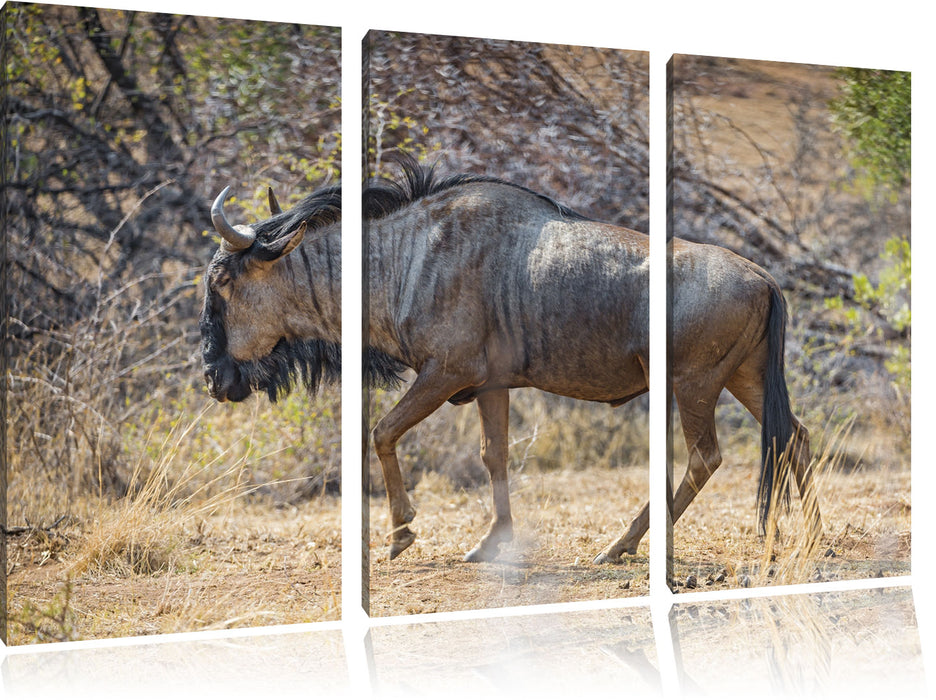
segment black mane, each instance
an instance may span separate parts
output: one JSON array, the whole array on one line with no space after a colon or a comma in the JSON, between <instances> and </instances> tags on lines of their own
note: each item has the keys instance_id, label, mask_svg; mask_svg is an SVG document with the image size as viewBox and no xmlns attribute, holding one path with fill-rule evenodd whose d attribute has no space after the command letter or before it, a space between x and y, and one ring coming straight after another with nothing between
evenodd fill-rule
<instances>
[{"instance_id":1,"label":"black mane","mask_svg":"<svg viewBox=\"0 0 936 700\"><path fill-rule=\"evenodd\" d=\"M305 222L309 232L341 220L341 184L322 188L305 197L296 205L288 210L252 225L260 242L274 240L284 233L293 231Z\"/></svg>"},{"instance_id":2,"label":"black mane","mask_svg":"<svg viewBox=\"0 0 936 700\"><path fill-rule=\"evenodd\" d=\"M585 216L557 202L551 198L528 188L491 176L468 174L460 174L437 179L434 166L421 166L410 154L396 153L391 159L402 167L399 181L383 178L371 181L365 188L363 194L363 216L365 220L374 220L382 218L428 196L459 186L472 183L492 183L506 185L539 198L554 206L563 217L575 220L589 220Z\"/></svg>"}]
</instances>

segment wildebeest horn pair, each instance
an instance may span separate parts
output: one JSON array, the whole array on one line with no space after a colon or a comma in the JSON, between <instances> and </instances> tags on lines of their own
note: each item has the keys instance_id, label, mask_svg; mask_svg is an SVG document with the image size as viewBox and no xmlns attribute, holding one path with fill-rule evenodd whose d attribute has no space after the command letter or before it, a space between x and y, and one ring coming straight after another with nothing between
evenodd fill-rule
<instances>
[{"instance_id":1,"label":"wildebeest horn pair","mask_svg":"<svg viewBox=\"0 0 936 700\"><path fill-rule=\"evenodd\" d=\"M229 185L216 197L211 208L211 219L216 231L224 240L232 250L242 250L251 246L257 236L250 226L233 226L227 219L223 210L223 204L230 190ZM268 188L268 195L269 204L272 215L280 214L282 210L271 188Z\"/></svg>"}]
</instances>

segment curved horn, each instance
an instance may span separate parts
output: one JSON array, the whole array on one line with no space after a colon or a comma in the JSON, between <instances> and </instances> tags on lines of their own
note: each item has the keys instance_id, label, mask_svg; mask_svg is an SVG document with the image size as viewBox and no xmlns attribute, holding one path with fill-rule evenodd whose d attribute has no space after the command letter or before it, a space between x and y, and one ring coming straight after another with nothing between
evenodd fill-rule
<instances>
[{"instance_id":1,"label":"curved horn","mask_svg":"<svg viewBox=\"0 0 936 700\"><path fill-rule=\"evenodd\" d=\"M223 211L223 203L230 189L228 185L215 199L211 208L211 220L217 232L229 245L231 249L236 250L246 249L254 242L255 234L246 226L233 227L228 221Z\"/></svg>"},{"instance_id":2,"label":"curved horn","mask_svg":"<svg viewBox=\"0 0 936 700\"><path fill-rule=\"evenodd\" d=\"M274 194L272 187L268 187L268 198L270 210L272 215L276 215L282 213L282 210Z\"/></svg>"}]
</instances>

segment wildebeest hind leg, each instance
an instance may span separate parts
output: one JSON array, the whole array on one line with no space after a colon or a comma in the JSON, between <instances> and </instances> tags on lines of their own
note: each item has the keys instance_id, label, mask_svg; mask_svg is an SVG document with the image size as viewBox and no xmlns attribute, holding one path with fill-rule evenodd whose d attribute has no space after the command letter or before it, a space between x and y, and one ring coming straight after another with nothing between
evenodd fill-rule
<instances>
[{"instance_id":1,"label":"wildebeest hind leg","mask_svg":"<svg viewBox=\"0 0 936 700\"><path fill-rule=\"evenodd\" d=\"M648 501L642 508L632 522L625 534L596 557L593 563L600 564L604 563L621 564L621 557L625 552L629 554L636 554L638 544L649 528L649 511L650 505Z\"/></svg>"},{"instance_id":2,"label":"wildebeest hind leg","mask_svg":"<svg viewBox=\"0 0 936 700\"><path fill-rule=\"evenodd\" d=\"M490 474L494 508L494 514L489 530L476 547L465 555L464 561L469 562L490 561L497 556L500 544L510 542L513 536L507 471L509 396L507 388L480 393L477 398L478 408L481 421L481 457Z\"/></svg>"},{"instance_id":3,"label":"wildebeest hind leg","mask_svg":"<svg viewBox=\"0 0 936 700\"><path fill-rule=\"evenodd\" d=\"M625 534L600 553L593 561L597 564L608 563L621 564L621 557L625 552L632 555L636 553L639 543L649 528L649 517L650 503L647 502L632 521ZM649 364L646 358L638 358L644 372L645 386L644 391L649 385ZM668 408L671 402L668 398ZM668 483L670 493L671 489Z\"/></svg>"},{"instance_id":4,"label":"wildebeest hind leg","mask_svg":"<svg viewBox=\"0 0 936 700\"><path fill-rule=\"evenodd\" d=\"M464 381L437 369L434 363L427 363L403 397L376 425L373 432L374 447L380 462L387 492L391 515L390 560L394 558L411 545L416 536L407 525L415 516L416 512L406 491L395 449L398 441L407 431L431 414L451 396L466 386Z\"/></svg>"},{"instance_id":5,"label":"wildebeest hind leg","mask_svg":"<svg viewBox=\"0 0 936 700\"><path fill-rule=\"evenodd\" d=\"M719 391L709 391L704 394L687 393L676 391L676 397L686 445L688 450L688 465L684 476L673 497L670 509L673 525L677 521L720 464L722 460L718 445L714 417L714 410Z\"/></svg>"}]
</instances>

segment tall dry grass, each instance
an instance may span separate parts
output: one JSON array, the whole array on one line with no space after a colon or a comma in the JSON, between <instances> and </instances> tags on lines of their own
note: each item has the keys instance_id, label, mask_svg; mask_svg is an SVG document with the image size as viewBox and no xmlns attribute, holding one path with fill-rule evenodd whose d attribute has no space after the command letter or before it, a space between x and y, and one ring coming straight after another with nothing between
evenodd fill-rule
<instances>
[{"instance_id":1,"label":"tall dry grass","mask_svg":"<svg viewBox=\"0 0 936 700\"><path fill-rule=\"evenodd\" d=\"M128 479L128 496L117 500L85 526L78 550L71 554L66 572L69 577L107 573L128 576L132 574L151 574L176 568L179 564L174 556L188 528L225 505L229 505L257 488L246 482L247 451L232 455L230 450L225 450L206 462L189 461L187 444L204 419L204 412L189 420L180 417L169 433L159 437L150 432L149 439L157 442L155 463L146 468L142 457Z\"/></svg>"},{"instance_id":2,"label":"tall dry grass","mask_svg":"<svg viewBox=\"0 0 936 700\"><path fill-rule=\"evenodd\" d=\"M909 469L863 462L863 445L872 453L876 445L858 429L856 419L830 419L823 429L811 431L812 460L811 465L823 528L820 538L812 538L805 527L804 506L794 484L789 509L777 508L770 515L765 536L758 534L755 506L758 465L757 459L735 461L723 450L725 463L713 476L674 527L674 568L671 586L680 591L708 587L741 587L794 584L905 574L909 571L910 517ZM779 504L782 483L776 483L772 501ZM677 478L685 464L675 461Z\"/></svg>"}]
</instances>

